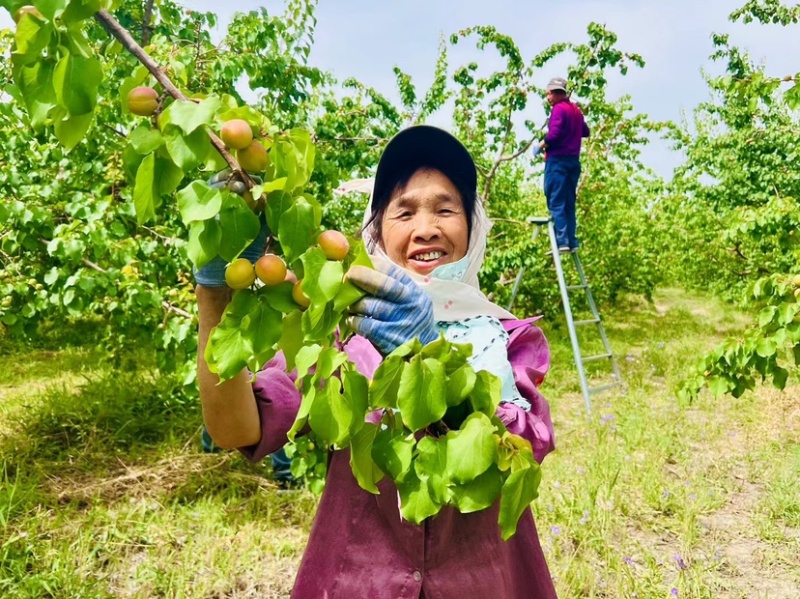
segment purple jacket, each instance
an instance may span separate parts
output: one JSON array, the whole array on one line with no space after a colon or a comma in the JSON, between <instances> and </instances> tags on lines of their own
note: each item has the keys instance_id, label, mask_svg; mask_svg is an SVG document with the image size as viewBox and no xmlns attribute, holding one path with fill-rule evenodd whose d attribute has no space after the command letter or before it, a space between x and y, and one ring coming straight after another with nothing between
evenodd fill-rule
<instances>
[{"instance_id":1,"label":"purple jacket","mask_svg":"<svg viewBox=\"0 0 800 599\"><path fill-rule=\"evenodd\" d=\"M417 526L400 518L396 486L387 477L378 484L380 496L361 490L350 469L348 449L332 452L326 483L291 597L295 599L350 599L355 597L405 599L554 599L556 595L529 508L523 513L515 535L504 543L497 520L499 503L482 511L466 514L444 507L439 514ZM542 331L532 324L536 318L503 322L509 334L508 354L520 393L532 404L530 413L512 404L502 404L496 413L509 430L529 440L539 463L554 447L554 433L547 402L537 389L550 366L549 347ZM254 388L261 421L262 437L258 444L240 451L254 462L282 447L302 399L294 384L294 373L287 374L285 360L279 355L258 373ZM353 337L344 348L361 373L370 378L383 358L364 337Z\"/></svg>"},{"instance_id":2,"label":"purple jacket","mask_svg":"<svg viewBox=\"0 0 800 599\"><path fill-rule=\"evenodd\" d=\"M568 99L564 99L553 106L548 123L548 132L544 140L547 145L546 156L580 156L582 137L589 137L590 132L580 108Z\"/></svg>"}]
</instances>

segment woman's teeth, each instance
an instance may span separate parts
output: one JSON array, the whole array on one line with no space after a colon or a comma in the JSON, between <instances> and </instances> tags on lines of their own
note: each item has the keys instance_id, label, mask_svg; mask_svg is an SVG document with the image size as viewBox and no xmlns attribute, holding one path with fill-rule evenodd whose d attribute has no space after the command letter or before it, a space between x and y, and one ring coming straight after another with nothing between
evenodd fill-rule
<instances>
[{"instance_id":1,"label":"woman's teeth","mask_svg":"<svg viewBox=\"0 0 800 599\"><path fill-rule=\"evenodd\" d=\"M436 260L443 256L443 252L439 251L433 251L435 252L430 252L422 254L419 254L414 257L415 260L424 261L429 261Z\"/></svg>"}]
</instances>

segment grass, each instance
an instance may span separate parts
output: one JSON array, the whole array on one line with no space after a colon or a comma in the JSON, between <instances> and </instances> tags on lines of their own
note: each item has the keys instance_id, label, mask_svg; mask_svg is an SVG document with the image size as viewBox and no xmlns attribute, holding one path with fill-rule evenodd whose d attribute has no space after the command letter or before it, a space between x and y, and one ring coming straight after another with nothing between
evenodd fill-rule
<instances>
[{"instance_id":1,"label":"grass","mask_svg":"<svg viewBox=\"0 0 800 599\"><path fill-rule=\"evenodd\" d=\"M800 405L797 385L782 393L767 387L739 399L702 397L694 405L679 405L673 390L694 360L723 337L743 328L748 320L728 306L674 289L657 292L654 305L631 299L604 313L604 321L628 388L594 397L592 416L586 414L564 328L556 322L542 324L552 343L553 368L542 390L551 402L559 449L545 460L539 499L533 504L537 525L560 596L608 598L797 598L800 594ZM175 399L171 382L151 374L146 366L124 370L101 366L93 349L78 344L36 348L0 341L3 371L0 375L0 596L11 598L184 597L287 597L313 520L316 499L304 492L284 494L273 484L268 463L251 465L235 454L204 454L199 450L200 413L196 404ZM594 382L603 379L599 369L591 373Z\"/></svg>"}]
</instances>

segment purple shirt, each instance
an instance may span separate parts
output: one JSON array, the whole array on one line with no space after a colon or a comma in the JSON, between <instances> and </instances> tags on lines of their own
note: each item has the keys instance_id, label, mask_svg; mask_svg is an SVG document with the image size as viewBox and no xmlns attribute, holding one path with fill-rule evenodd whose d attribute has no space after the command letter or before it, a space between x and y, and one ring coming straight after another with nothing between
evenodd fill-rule
<instances>
[{"instance_id":1,"label":"purple shirt","mask_svg":"<svg viewBox=\"0 0 800 599\"><path fill-rule=\"evenodd\" d=\"M507 541L501 540L498 519L499 501L485 510L465 515L448 506L418 526L400 518L397 489L388 477L378 483L379 496L361 489L351 472L348 449L331 452L327 480L291 597L295 599L350 599L354 597L405 599L553 599L557 598L529 508L521 515L516 534ZM519 434L531 442L537 462L554 449L554 433L547 402L537 389L550 366L549 347L542 331L532 323L536 318L503 322L509 334L508 355L520 393L532 404L529 413L512 404L501 404L496 413L511 433ZM263 436L258 444L240 451L251 460L259 460L283 446L302 399L294 384L295 373L287 373L285 361L280 354L258 373L254 386ZM383 358L364 337L353 337L344 348L361 373L370 378Z\"/></svg>"},{"instance_id":2,"label":"purple shirt","mask_svg":"<svg viewBox=\"0 0 800 599\"><path fill-rule=\"evenodd\" d=\"M590 132L580 108L568 99L564 99L553 105L548 124L548 132L544 140L547 145L547 156L580 156L582 137L589 137Z\"/></svg>"}]
</instances>

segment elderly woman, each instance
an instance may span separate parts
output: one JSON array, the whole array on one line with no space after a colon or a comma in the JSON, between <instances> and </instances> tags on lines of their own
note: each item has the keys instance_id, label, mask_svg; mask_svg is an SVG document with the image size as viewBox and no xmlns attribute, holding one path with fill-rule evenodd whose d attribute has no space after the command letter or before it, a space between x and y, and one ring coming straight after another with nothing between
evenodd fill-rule
<instances>
[{"instance_id":1,"label":"elderly woman","mask_svg":"<svg viewBox=\"0 0 800 599\"><path fill-rule=\"evenodd\" d=\"M554 447L548 404L537 389L549 366L549 352L542 332L529 320L519 320L486 299L478 288L477 273L481 268L490 224L476 195L476 166L464 146L450 134L434 127L418 126L404 130L389 142L378 165L371 204L365 217L364 240L378 268L353 267L347 276L368 294L352 307L351 323L357 334L343 348L364 375L371 377L383 356L413 337L429 343L442 332L448 340L473 344L471 363L476 370L485 369L501 377L503 398L497 414L509 430L529 440L539 463ZM556 597L530 509L520 518L516 534L507 541L502 541L498 524L499 502L485 510L464 515L448 506L418 526L400 518L397 492L389 478L379 483L380 495L372 495L359 486L350 469L348 449L331 454L327 482L291 597L299 599L345 598L470 599L540 599ZM205 424L218 446L238 449L251 460L259 460L284 445L302 399L281 356L270 361L250 385L246 372L222 384L208 370L203 357L210 329L218 323L230 295L225 290L200 284L197 289L200 318L199 377Z\"/></svg>"}]
</instances>

